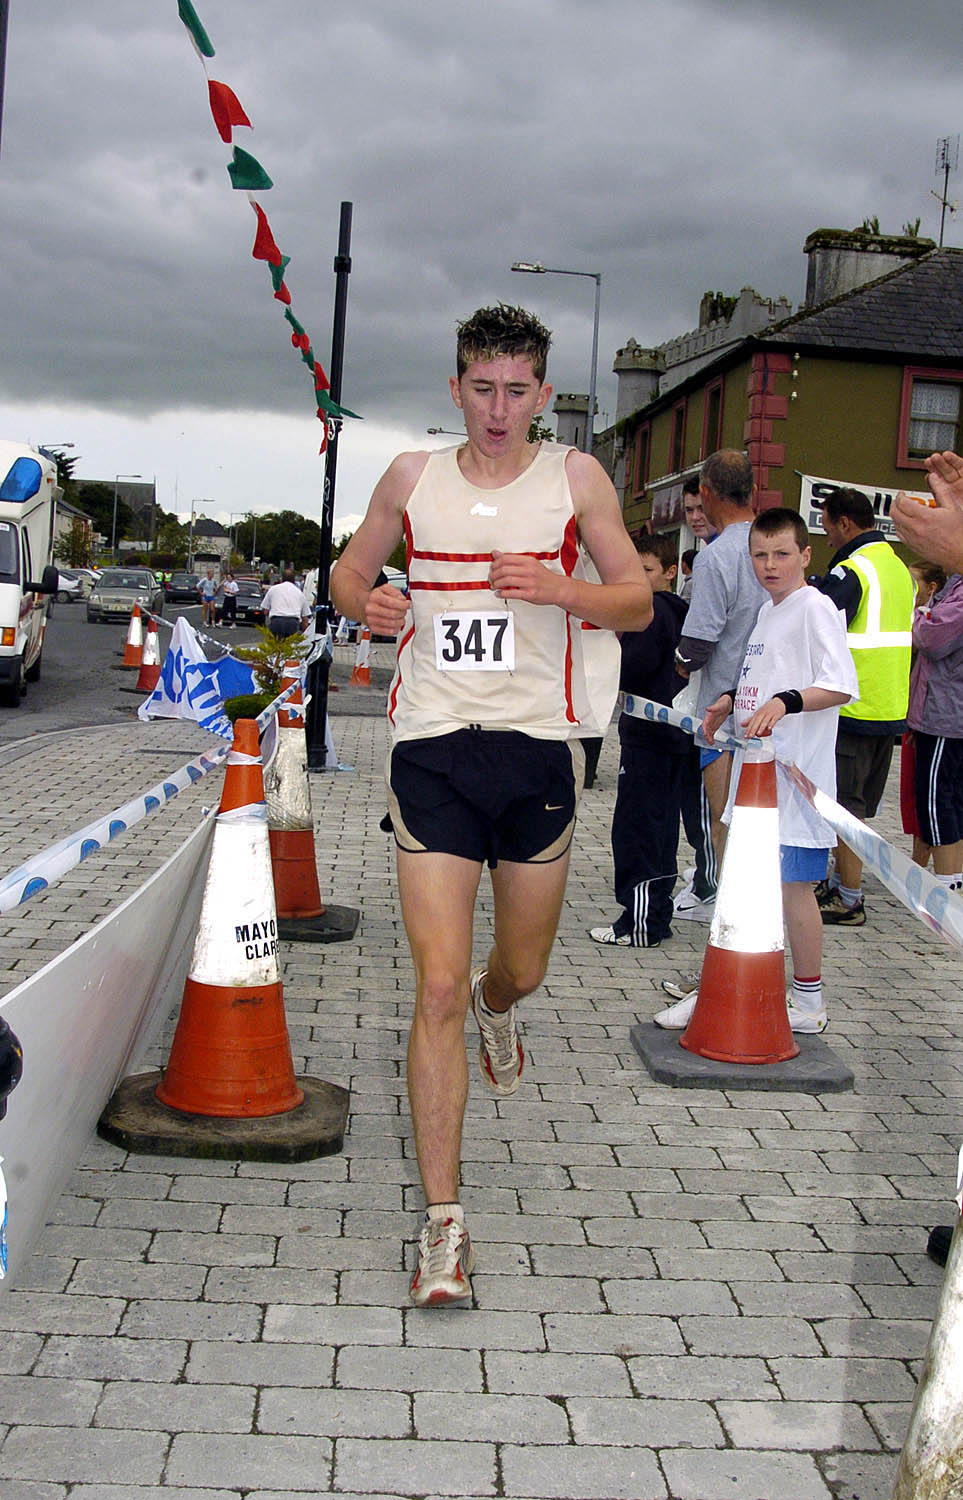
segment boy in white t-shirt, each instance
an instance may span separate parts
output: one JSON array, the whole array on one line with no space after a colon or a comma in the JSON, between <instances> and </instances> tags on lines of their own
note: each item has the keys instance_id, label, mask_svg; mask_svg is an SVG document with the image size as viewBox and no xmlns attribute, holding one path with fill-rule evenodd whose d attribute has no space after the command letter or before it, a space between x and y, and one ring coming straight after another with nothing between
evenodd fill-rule
<instances>
[{"instance_id":1,"label":"boy in white t-shirt","mask_svg":"<svg viewBox=\"0 0 963 1500\"><path fill-rule=\"evenodd\" d=\"M709 741L732 712L739 737L770 735L776 756L783 905L793 964L790 1021L794 1032L821 1032L828 1022L821 987L823 925L813 888L827 872L829 850L837 843L835 834L777 763L794 763L818 788L835 797L835 746L839 706L858 697L858 682L846 638L845 618L825 596L805 585L811 554L808 531L798 512L774 507L758 514L749 533L749 550L756 576L768 594L748 642L739 683L707 708L702 729ZM728 822L744 754L735 753L729 804L723 817Z\"/></svg>"}]
</instances>

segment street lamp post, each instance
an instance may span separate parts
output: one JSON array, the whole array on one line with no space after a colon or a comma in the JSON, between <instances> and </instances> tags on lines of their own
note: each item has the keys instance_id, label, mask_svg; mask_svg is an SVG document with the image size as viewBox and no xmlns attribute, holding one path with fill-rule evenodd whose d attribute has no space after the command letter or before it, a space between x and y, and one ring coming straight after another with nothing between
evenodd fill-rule
<instances>
[{"instance_id":1,"label":"street lamp post","mask_svg":"<svg viewBox=\"0 0 963 1500\"><path fill-rule=\"evenodd\" d=\"M143 476L138 473L121 473L115 475L114 486L111 543L111 560L116 564L117 560L116 545L116 532L118 497L118 481L123 478L139 479Z\"/></svg>"},{"instance_id":2,"label":"street lamp post","mask_svg":"<svg viewBox=\"0 0 963 1500\"><path fill-rule=\"evenodd\" d=\"M206 497L196 497L192 499L191 507L189 531L189 544L188 549L187 570L189 573L193 571L194 535L194 522L195 512L197 504L205 504L210 502Z\"/></svg>"},{"instance_id":3,"label":"street lamp post","mask_svg":"<svg viewBox=\"0 0 963 1500\"><path fill-rule=\"evenodd\" d=\"M538 262L529 262L517 261L511 267L511 271L535 274L560 274L586 277L595 280L595 299L588 410L586 426L582 448L587 453L592 454L596 397L596 385L600 308L601 274L587 271L547 267Z\"/></svg>"}]
</instances>

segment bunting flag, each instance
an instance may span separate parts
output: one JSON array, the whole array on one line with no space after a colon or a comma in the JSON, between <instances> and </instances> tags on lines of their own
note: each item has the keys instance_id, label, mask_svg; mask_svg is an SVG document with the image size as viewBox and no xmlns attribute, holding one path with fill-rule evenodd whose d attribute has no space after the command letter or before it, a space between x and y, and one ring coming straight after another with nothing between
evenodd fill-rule
<instances>
[{"instance_id":1,"label":"bunting flag","mask_svg":"<svg viewBox=\"0 0 963 1500\"><path fill-rule=\"evenodd\" d=\"M226 165L233 190L246 191L258 221L252 257L267 262L271 278L273 296L284 307L284 316L292 328L291 342L310 371L315 395L317 415L323 426L321 453L325 452L329 439L335 435L341 420L347 417L360 419L359 414L339 405L326 395L331 385L322 366L316 359L310 338L292 311L290 291L285 280L285 272L291 258L283 254L275 239L265 213L252 195L272 189L272 180L257 158L233 143L233 130L237 127L254 128L235 92L226 84L208 77L209 103L215 126L222 141L232 147L232 160ZM206 70L205 59L215 57L215 50L191 0L178 0L178 13Z\"/></svg>"},{"instance_id":2,"label":"bunting flag","mask_svg":"<svg viewBox=\"0 0 963 1500\"><path fill-rule=\"evenodd\" d=\"M232 126L252 126L236 95L226 84L213 80L209 80L209 98L212 115L219 134L225 143L230 144L232 140Z\"/></svg>"}]
</instances>

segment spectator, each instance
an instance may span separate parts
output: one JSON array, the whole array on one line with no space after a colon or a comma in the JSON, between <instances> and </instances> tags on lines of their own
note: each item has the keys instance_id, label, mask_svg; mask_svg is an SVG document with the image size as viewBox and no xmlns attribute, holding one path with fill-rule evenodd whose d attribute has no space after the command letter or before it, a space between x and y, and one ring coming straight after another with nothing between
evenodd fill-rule
<instances>
[{"instance_id":1,"label":"spectator","mask_svg":"<svg viewBox=\"0 0 963 1500\"><path fill-rule=\"evenodd\" d=\"M708 524L722 534L694 560L692 599L675 660L685 677L701 670L694 717L702 720L708 707L737 680L748 639L766 595L753 570L747 543L752 520L753 474L748 457L734 450L721 450L706 460L701 473L700 496ZM732 756L730 752L703 748L699 756L711 820L711 837L720 866L724 849L726 831L721 817L727 801ZM711 921L715 897L690 910L689 916Z\"/></svg>"},{"instance_id":2,"label":"spectator","mask_svg":"<svg viewBox=\"0 0 963 1500\"><path fill-rule=\"evenodd\" d=\"M202 624L214 626L215 622L215 599L218 587L212 567L208 567L205 577L201 579L198 588L202 604Z\"/></svg>"},{"instance_id":3,"label":"spectator","mask_svg":"<svg viewBox=\"0 0 963 1500\"><path fill-rule=\"evenodd\" d=\"M692 571L695 558L697 554L695 547L684 550L680 560L680 568L683 579L682 584L678 591L680 597L686 602L690 601L692 586Z\"/></svg>"},{"instance_id":4,"label":"spectator","mask_svg":"<svg viewBox=\"0 0 963 1500\"><path fill-rule=\"evenodd\" d=\"M895 740L904 730L908 702L914 586L910 573L876 525L871 501L860 491L845 487L833 493L823 505L823 526L835 551L827 575L810 581L846 614L848 642L859 678L859 698L841 709L836 751L838 800L848 810L863 821L874 818L885 788ZM862 887L862 860L840 839L836 849L834 872L816 891L825 924L859 926L866 923Z\"/></svg>"},{"instance_id":5,"label":"spectator","mask_svg":"<svg viewBox=\"0 0 963 1500\"><path fill-rule=\"evenodd\" d=\"M619 718L620 761L611 834L615 880L615 897L622 909L612 924L590 928L590 937L597 943L624 946L654 947L671 935L672 889L676 879L681 784L691 743L689 735L670 725L658 724L623 713ZM676 573L674 538L644 535L635 543L653 592L653 619L645 630L622 632L620 690L667 705L684 683L675 670L675 653L686 612L684 602L671 589Z\"/></svg>"},{"instance_id":6,"label":"spectator","mask_svg":"<svg viewBox=\"0 0 963 1500\"><path fill-rule=\"evenodd\" d=\"M223 606L222 621L225 629L236 629L237 596L240 589L231 570L229 571L226 578L222 583L221 590L223 597Z\"/></svg>"},{"instance_id":7,"label":"spectator","mask_svg":"<svg viewBox=\"0 0 963 1500\"><path fill-rule=\"evenodd\" d=\"M294 568L285 568L281 582L269 586L261 602L261 608L264 613L268 629L278 638L285 638L306 629L310 621L310 609L304 595L296 585Z\"/></svg>"},{"instance_id":8,"label":"spectator","mask_svg":"<svg viewBox=\"0 0 963 1500\"><path fill-rule=\"evenodd\" d=\"M683 484L683 507L686 523L697 540L709 543L716 537L719 529L706 514L701 489L702 479L700 474L688 475Z\"/></svg>"},{"instance_id":9,"label":"spectator","mask_svg":"<svg viewBox=\"0 0 963 1500\"><path fill-rule=\"evenodd\" d=\"M932 847L922 840L916 809L915 774L915 745L913 731L907 728L902 737L900 759L900 807L903 832L912 837L912 860L923 868L927 867L932 856ZM926 607L935 593L944 586L947 580L943 570L938 564L919 563L909 565L916 587L916 608L914 612L914 624L922 609ZM911 668L911 698L913 676Z\"/></svg>"},{"instance_id":10,"label":"spectator","mask_svg":"<svg viewBox=\"0 0 963 1500\"><path fill-rule=\"evenodd\" d=\"M963 575L956 571L916 615L913 626L913 642L917 655L912 669L907 723L914 735L916 811L921 841L932 849L935 878L955 891L963 888L963 678Z\"/></svg>"}]
</instances>

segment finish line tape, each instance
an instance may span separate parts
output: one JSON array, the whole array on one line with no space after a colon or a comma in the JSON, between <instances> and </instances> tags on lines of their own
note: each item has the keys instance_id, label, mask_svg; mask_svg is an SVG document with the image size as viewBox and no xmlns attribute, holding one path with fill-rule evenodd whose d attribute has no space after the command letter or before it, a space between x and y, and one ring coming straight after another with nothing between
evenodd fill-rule
<instances>
[{"instance_id":1,"label":"finish line tape","mask_svg":"<svg viewBox=\"0 0 963 1500\"><path fill-rule=\"evenodd\" d=\"M776 760L796 786L824 819L898 900L934 933L954 947L963 948L963 900L885 839L818 788L794 764ZM701 721L661 704L629 694L622 694L621 699L622 710L630 716L656 723L670 724L694 736L698 744L708 748L710 744L701 733ZM717 734L712 747L719 749L738 749L762 742Z\"/></svg>"}]
</instances>

